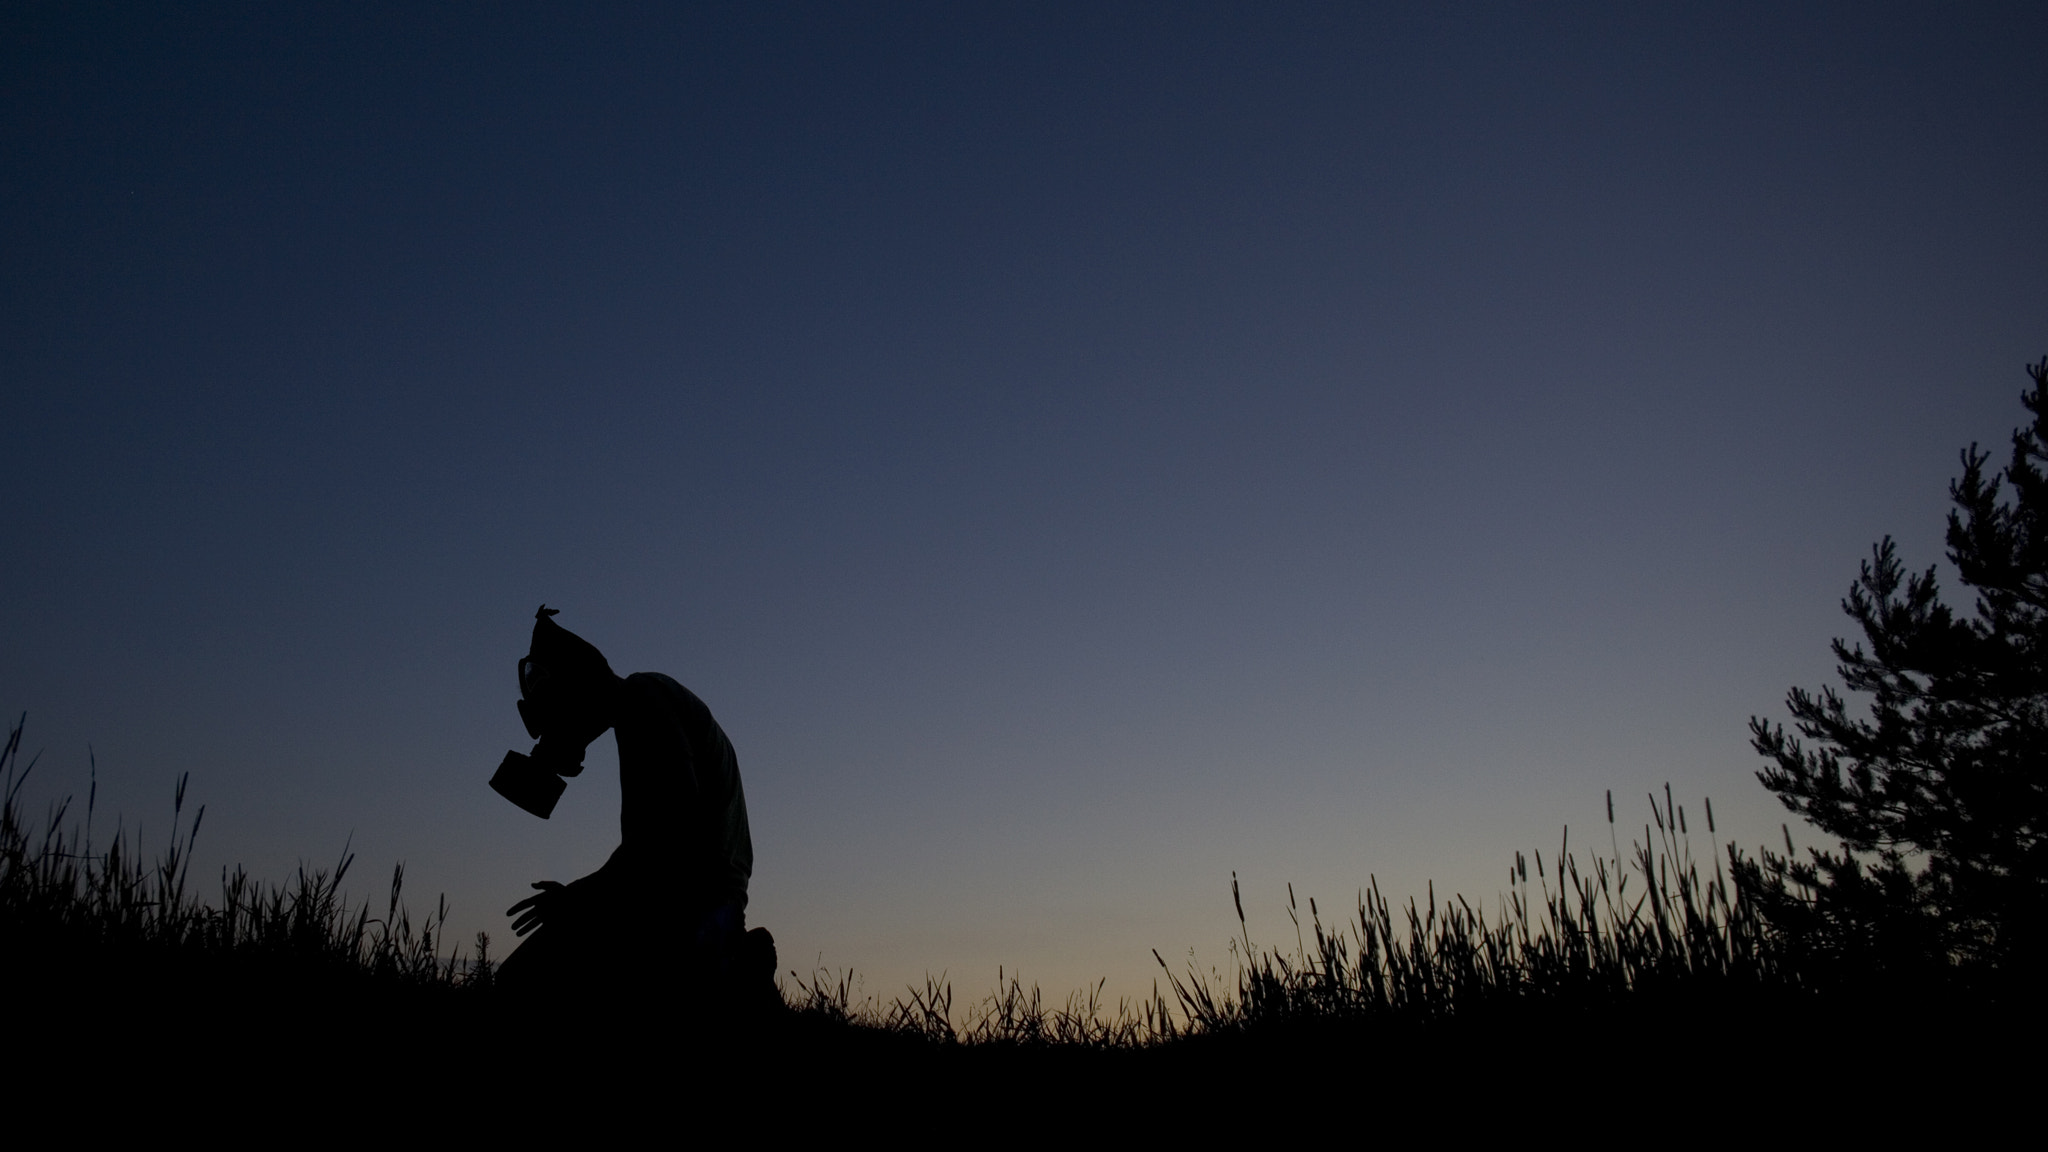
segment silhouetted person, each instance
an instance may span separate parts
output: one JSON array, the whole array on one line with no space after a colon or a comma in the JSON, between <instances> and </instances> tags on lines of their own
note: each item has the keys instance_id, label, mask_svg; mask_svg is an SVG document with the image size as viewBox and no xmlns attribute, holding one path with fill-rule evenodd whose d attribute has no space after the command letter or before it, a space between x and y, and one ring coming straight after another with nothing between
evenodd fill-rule
<instances>
[{"instance_id":1,"label":"silhouetted person","mask_svg":"<svg viewBox=\"0 0 2048 1152\"><path fill-rule=\"evenodd\" d=\"M543 606L537 613L529 655L519 662L520 713L536 743L530 761L511 753L492 786L544 818L563 787L558 778L579 775L587 746L608 729L615 733L620 774L622 842L599 870L571 883L537 882L537 892L509 909L515 934L527 938L500 967L499 980L508 989L577 996L674 994L682 1005L731 1004L739 993L757 1002L772 992L773 944L765 931L745 932L745 909L753 856L744 796L733 747L707 707L675 680L655 672L618 677L597 648L552 621L556 611Z\"/></svg>"}]
</instances>

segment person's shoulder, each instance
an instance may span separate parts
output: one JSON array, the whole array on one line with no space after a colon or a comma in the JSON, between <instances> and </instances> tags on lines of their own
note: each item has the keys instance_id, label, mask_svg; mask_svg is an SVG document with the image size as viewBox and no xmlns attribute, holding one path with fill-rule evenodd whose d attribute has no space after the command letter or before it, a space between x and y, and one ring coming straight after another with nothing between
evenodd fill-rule
<instances>
[{"instance_id":1,"label":"person's shoulder","mask_svg":"<svg viewBox=\"0 0 2048 1152\"><path fill-rule=\"evenodd\" d=\"M687 703L702 707L696 696L672 677L657 672L638 672L625 677L628 694L643 699L663 700L676 703Z\"/></svg>"}]
</instances>

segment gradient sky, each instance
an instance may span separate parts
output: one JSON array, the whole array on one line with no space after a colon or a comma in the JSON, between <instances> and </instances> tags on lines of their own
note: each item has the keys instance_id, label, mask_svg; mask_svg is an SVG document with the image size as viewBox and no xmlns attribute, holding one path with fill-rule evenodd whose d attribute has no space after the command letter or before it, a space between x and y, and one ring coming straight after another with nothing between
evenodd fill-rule
<instances>
[{"instance_id":1,"label":"gradient sky","mask_svg":"<svg viewBox=\"0 0 2048 1152\"><path fill-rule=\"evenodd\" d=\"M0 709L27 712L38 805L85 789L91 743L101 804L160 845L179 773L208 810L198 858L276 878L354 847L353 892L376 896L400 859L416 909L446 891L457 932L510 940L502 912L535 879L582 875L616 843L617 787L609 738L545 824L484 787L520 728L513 666L543 600L624 670L667 671L707 701L738 747L758 855L751 918L778 934L785 968L854 968L881 995L940 971L977 996L1005 965L1056 994L1107 977L1111 997L1150 988L1153 950L1223 966L1236 869L1256 940L1291 941L1284 884L1342 910L1372 873L1396 896L1435 882L1491 901L1515 849L1605 839L1603 792L1639 825L1651 787L1713 798L1726 834L1773 840L1784 814L1756 782L1744 722L1831 678L1839 599L1875 540L1891 532L1911 565L1934 563L1958 449L2002 440L2021 417L2022 364L2048 354L2048 7L1979 5L1237 6L8 5L0 10Z\"/></svg>"}]
</instances>

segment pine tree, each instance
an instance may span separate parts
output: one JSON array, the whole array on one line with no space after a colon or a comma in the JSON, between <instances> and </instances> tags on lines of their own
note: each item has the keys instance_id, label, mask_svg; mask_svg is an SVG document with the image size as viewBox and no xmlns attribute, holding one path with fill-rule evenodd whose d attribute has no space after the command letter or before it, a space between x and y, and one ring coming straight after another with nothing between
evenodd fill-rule
<instances>
[{"instance_id":1,"label":"pine tree","mask_svg":"<svg viewBox=\"0 0 2048 1152\"><path fill-rule=\"evenodd\" d=\"M1946 556L1977 599L1972 613L1960 615L1943 602L1934 567L1913 575L1903 568L1890 537L1877 544L1841 606L1862 630L1863 643L1833 642L1844 687L1869 698L1865 715L1828 686L1815 695L1795 687L1786 698L1798 736L1752 717L1752 746L1769 761L1758 779L1784 803L1844 846L1841 852L1810 851L1804 863L1772 853L1740 870L1768 915L1811 947L1870 966L2016 975L2039 964L2048 904L2048 471L2048 358L2027 368L2034 386L2021 397L2034 420L2013 432L2009 464L1987 475L1990 454L1973 445L1962 453L1963 475L1951 484Z\"/></svg>"}]
</instances>

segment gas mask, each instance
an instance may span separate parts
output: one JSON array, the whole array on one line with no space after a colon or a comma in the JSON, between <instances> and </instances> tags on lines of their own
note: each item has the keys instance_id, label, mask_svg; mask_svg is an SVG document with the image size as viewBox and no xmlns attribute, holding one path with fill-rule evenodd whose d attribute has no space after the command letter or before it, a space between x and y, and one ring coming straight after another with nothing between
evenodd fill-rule
<instances>
[{"instance_id":1,"label":"gas mask","mask_svg":"<svg viewBox=\"0 0 2048 1152\"><path fill-rule=\"evenodd\" d=\"M583 770L583 758L588 745L610 725L594 717L589 686L570 684L550 673L546 667L530 657L520 659L518 667L522 697L516 704L526 730L537 742L530 756L559 776L575 777Z\"/></svg>"},{"instance_id":2,"label":"gas mask","mask_svg":"<svg viewBox=\"0 0 2048 1152\"><path fill-rule=\"evenodd\" d=\"M522 698L516 704L525 728L537 742L529 755L509 750L489 785L517 806L546 820L567 786L563 778L581 774L586 747L611 725L601 701L605 687L616 679L600 653L581 638L552 623L554 611L543 606L537 615L532 653L518 661L518 678Z\"/></svg>"},{"instance_id":3,"label":"gas mask","mask_svg":"<svg viewBox=\"0 0 2048 1152\"><path fill-rule=\"evenodd\" d=\"M582 749L578 749L572 758L561 755L560 741L549 736L549 728L559 728L559 721L551 725L551 710L546 707L551 678L529 657L520 659L518 668L521 696L516 707L528 734L536 740L532 756L509 750L489 782L490 787L522 809L547 820L566 787L564 778L581 772ZM571 761L564 772L563 760Z\"/></svg>"}]
</instances>

